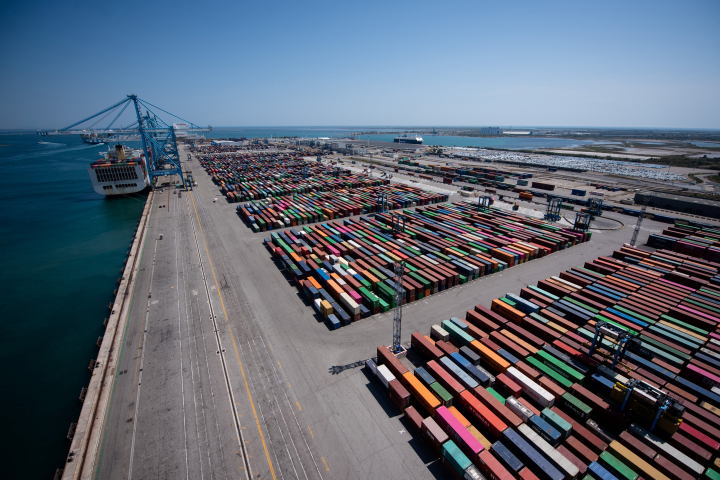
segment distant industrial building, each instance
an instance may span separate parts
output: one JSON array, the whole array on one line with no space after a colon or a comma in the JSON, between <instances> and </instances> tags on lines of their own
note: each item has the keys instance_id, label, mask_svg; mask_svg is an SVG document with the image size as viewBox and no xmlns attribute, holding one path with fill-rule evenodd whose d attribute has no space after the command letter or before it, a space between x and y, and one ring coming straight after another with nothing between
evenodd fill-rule
<instances>
[{"instance_id":1,"label":"distant industrial building","mask_svg":"<svg viewBox=\"0 0 720 480\"><path fill-rule=\"evenodd\" d=\"M532 135L533 132L524 130L523 131L519 130L505 130L507 131L502 131L503 135L510 135L523 136Z\"/></svg>"},{"instance_id":2,"label":"distant industrial building","mask_svg":"<svg viewBox=\"0 0 720 480\"><path fill-rule=\"evenodd\" d=\"M646 196L651 195L648 206L688 214L705 216L713 218L720 218L720 202L707 199L681 195L657 192L639 192L635 194L634 203L642 205Z\"/></svg>"},{"instance_id":3,"label":"distant industrial building","mask_svg":"<svg viewBox=\"0 0 720 480\"><path fill-rule=\"evenodd\" d=\"M367 150L365 146L354 143L347 141L340 141L338 142L334 142L331 144L332 150L349 155L367 155Z\"/></svg>"},{"instance_id":4,"label":"distant industrial building","mask_svg":"<svg viewBox=\"0 0 720 480\"><path fill-rule=\"evenodd\" d=\"M481 134L486 135L500 135L501 131L499 127L482 127L480 131Z\"/></svg>"}]
</instances>

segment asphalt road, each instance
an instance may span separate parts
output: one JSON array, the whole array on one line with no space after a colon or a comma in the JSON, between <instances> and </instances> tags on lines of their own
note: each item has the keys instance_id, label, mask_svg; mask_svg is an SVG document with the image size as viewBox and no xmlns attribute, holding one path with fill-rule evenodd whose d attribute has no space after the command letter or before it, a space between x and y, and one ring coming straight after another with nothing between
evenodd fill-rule
<instances>
[{"instance_id":1,"label":"asphalt road","mask_svg":"<svg viewBox=\"0 0 720 480\"><path fill-rule=\"evenodd\" d=\"M104 431L100 461L95 473L97 478L244 478L247 471L254 478L308 479L445 478L445 471L421 440L412 436L380 386L361 367L365 360L375 356L376 346L390 343L392 336L392 312L376 315L331 332L274 262L261 242L269 233L252 233L194 158L184 166L191 169L199 186L179 197L169 188L156 197L120 361ZM491 300L601 255L609 255L632 237L630 225L620 229L595 231L592 241L457 287L403 307L402 341L407 343L413 331L428 332L431 325L453 316L461 317L476 304L490 305ZM665 225L646 219L638 243ZM634 224L635 218L606 212L626 223Z\"/></svg>"}]
</instances>

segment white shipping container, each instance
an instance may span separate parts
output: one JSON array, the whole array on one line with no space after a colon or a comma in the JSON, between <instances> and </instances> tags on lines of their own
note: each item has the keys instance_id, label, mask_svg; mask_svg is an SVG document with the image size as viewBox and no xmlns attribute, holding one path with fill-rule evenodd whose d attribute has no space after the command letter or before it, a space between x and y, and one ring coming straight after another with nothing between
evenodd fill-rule
<instances>
[{"instance_id":1,"label":"white shipping container","mask_svg":"<svg viewBox=\"0 0 720 480\"><path fill-rule=\"evenodd\" d=\"M515 397L511 396L506 399L505 406L523 420L526 424L534 414L531 410L522 404L521 404Z\"/></svg>"},{"instance_id":2,"label":"white shipping container","mask_svg":"<svg viewBox=\"0 0 720 480\"><path fill-rule=\"evenodd\" d=\"M474 465L470 465L465 471L463 479L467 480L485 480L485 478Z\"/></svg>"},{"instance_id":3,"label":"white shipping container","mask_svg":"<svg viewBox=\"0 0 720 480\"><path fill-rule=\"evenodd\" d=\"M337 278L339 279L333 279L338 285L343 286L341 285L346 285L346 282L341 278Z\"/></svg>"},{"instance_id":4,"label":"white shipping container","mask_svg":"<svg viewBox=\"0 0 720 480\"><path fill-rule=\"evenodd\" d=\"M575 289L582 289L582 287L576 284L570 282L557 276L552 276L551 278L559 282L566 284Z\"/></svg>"},{"instance_id":5,"label":"white shipping container","mask_svg":"<svg viewBox=\"0 0 720 480\"><path fill-rule=\"evenodd\" d=\"M322 299L315 299L314 302L315 309L320 313L321 313L321 303Z\"/></svg>"},{"instance_id":6,"label":"white shipping container","mask_svg":"<svg viewBox=\"0 0 720 480\"><path fill-rule=\"evenodd\" d=\"M334 255L330 255L329 258L331 264L335 265L337 262L338 258Z\"/></svg>"},{"instance_id":7,"label":"white shipping container","mask_svg":"<svg viewBox=\"0 0 720 480\"><path fill-rule=\"evenodd\" d=\"M540 450L547 459L564 473L567 479L574 479L579 473L579 469L564 456L543 439L528 426L522 423L518 428L519 433L523 435L528 442Z\"/></svg>"},{"instance_id":8,"label":"white shipping container","mask_svg":"<svg viewBox=\"0 0 720 480\"><path fill-rule=\"evenodd\" d=\"M349 310L351 314L356 315L360 314L360 307L352 298L348 293L344 292L340 295L340 300L341 304Z\"/></svg>"},{"instance_id":9,"label":"white shipping container","mask_svg":"<svg viewBox=\"0 0 720 480\"><path fill-rule=\"evenodd\" d=\"M357 272L350 268L347 270L346 270L349 275L357 275Z\"/></svg>"},{"instance_id":10,"label":"white shipping container","mask_svg":"<svg viewBox=\"0 0 720 480\"><path fill-rule=\"evenodd\" d=\"M333 265L333 269L338 275L342 276L346 276L347 274L343 268L338 264L336 263L337 264Z\"/></svg>"},{"instance_id":11,"label":"white shipping container","mask_svg":"<svg viewBox=\"0 0 720 480\"><path fill-rule=\"evenodd\" d=\"M439 265L439 262L436 261L430 258L425 255L424 254L421 258L430 263L434 265Z\"/></svg>"},{"instance_id":12,"label":"white shipping container","mask_svg":"<svg viewBox=\"0 0 720 480\"><path fill-rule=\"evenodd\" d=\"M509 367L505 374L521 386L522 391L528 395L532 399L544 408L551 408L554 403L554 396L529 378L514 367Z\"/></svg>"},{"instance_id":13,"label":"white shipping container","mask_svg":"<svg viewBox=\"0 0 720 480\"><path fill-rule=\"evenodd\" d=\"M389 388L389 382L395 380L395 377L384 364L377 367L377 376L381 381L385 387L385 388Z\"/></svg>"},{"instance_id":14,"label":"white shipping container","mask_svg":"<svg viewBox=\"0 0 720 480\"><path fill-rule=\"evenodd\" d=\"M449 333L445 330L439 325L432 325L430 332L430 337L435 340L449 341Z\"/></svg>"}]
</instances>

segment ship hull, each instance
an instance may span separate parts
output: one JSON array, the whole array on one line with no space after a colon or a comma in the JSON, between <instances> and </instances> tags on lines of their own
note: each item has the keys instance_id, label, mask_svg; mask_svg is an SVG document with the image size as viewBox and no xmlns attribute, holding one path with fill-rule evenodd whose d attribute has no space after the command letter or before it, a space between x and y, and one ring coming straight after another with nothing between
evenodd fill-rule
<instances>
[{"instance_id":1,"label":"ship hull","mask_svg":"<svg viewBox=\"0 0 720 480\"><path fill-rule=\"evenodd\" d=\"M93 187L96 193L109 197L127 195L141 192L149 187L149 180L145 174L143 168L139 165L123 168L111 167L88 168L88 171Z\"/></svg>"}]
</instances>

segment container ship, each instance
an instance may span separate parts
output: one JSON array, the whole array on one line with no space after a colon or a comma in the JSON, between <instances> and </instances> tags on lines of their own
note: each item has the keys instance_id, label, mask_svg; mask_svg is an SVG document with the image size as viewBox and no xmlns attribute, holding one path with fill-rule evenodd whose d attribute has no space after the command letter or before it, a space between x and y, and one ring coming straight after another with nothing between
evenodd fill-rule
<instances>
[{"instance_id":1,"label":"container ship","mask_svg":"<svg viewBox=\"0 0 720 480\"><path fill-rule=\"evenodd\" d=\"M415 135L410 136L406 135L402 135L394 138L394 143L418 144L422 144L424 142L423 141L422 137Z\"/></svg>"},{"instance_id":2,"label":"container ship","mask_svg":"<svg viewBox=\"0 0 720 480\"><path fill-rule=\"evenodd\" d=\"M81 134L81 139L86 143L93 145L99 145L105 143L106 139L106 138L95 133L92 133L88 134Z\"/></svg>"},{"instance_id":3,"label":"container ship","mask_svg":"<svg viewBox=\"0 0 720 480\"><path fill-rule=\"evenodd\" d=\"M92 163L88 171L95 191L101 195L110 196L125 195L140 192L149 187L150 183L146 167L144 153L140 150L134 150L119 144L109 148L100 160Z\"/></svg>"}]
</instances>

